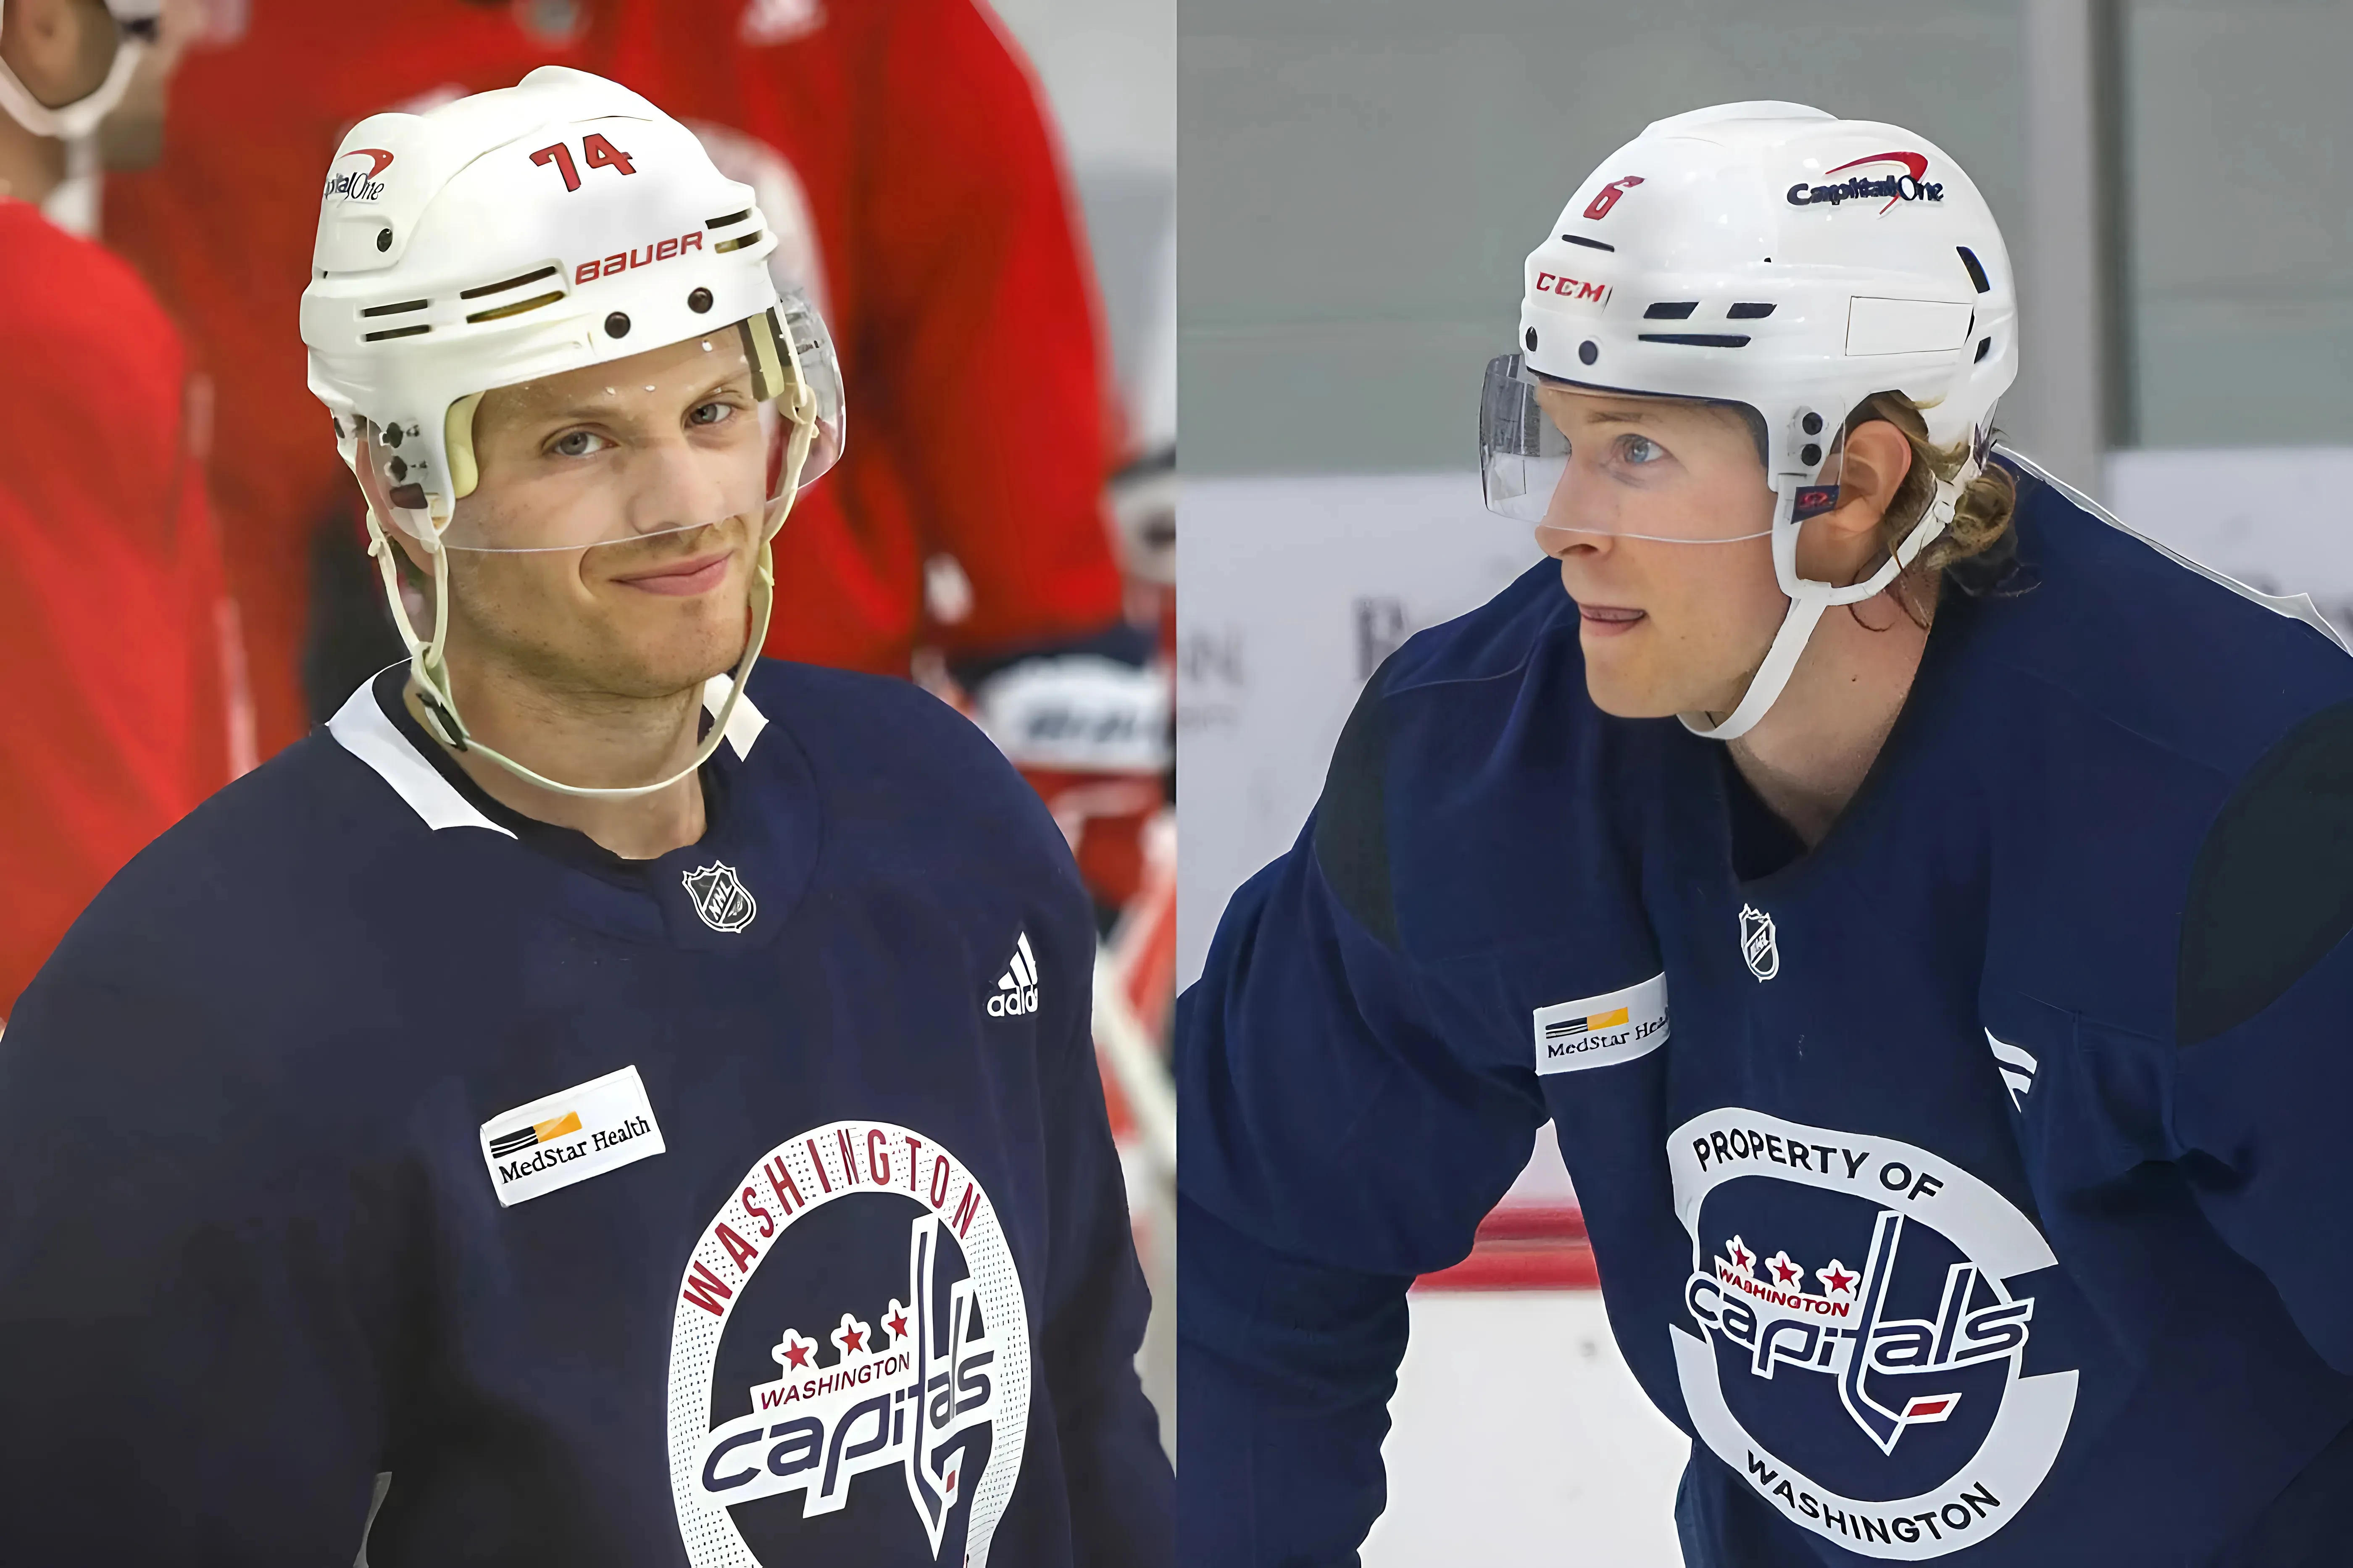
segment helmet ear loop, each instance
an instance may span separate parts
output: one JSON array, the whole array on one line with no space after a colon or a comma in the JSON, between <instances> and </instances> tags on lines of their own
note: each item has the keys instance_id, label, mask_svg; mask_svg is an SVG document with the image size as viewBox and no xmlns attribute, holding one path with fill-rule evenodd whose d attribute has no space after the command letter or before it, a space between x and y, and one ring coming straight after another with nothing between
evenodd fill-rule
<instances>
[{"instance_id":1,"label":"helmet ear loop","mask_svg":"<svg viewBox=\"0 0 2353 1568\"><path fill-rule=\"evenodd\" d=\"M409 656L412 682L417 687L429 725L444 742L461 752L469 747L469 733L459 716L445 655L450 620L448 552L442 535L451 519L428 513L430 534L419 540L431 560L432 625L429 635L419 634L409 614L400 571L400 559L371 483L373 447L368 422L353 417L347 458L361 484L370 540L368 552L375 561L390 616Z\"/></svg>"},{"instance_id":2,"label":"helmet ear loop","mask_svg":"<svg viewBox=\"0 0 2353 1568\"><path fill-rule=\"evenodd\" d=\"M429 637L419 635L408 613L396 551L374 505L367 508L367 524L371 538L369 552L376 561L385 597L396 628L408 652L412 678L436 736L459 752L469 749L469 733L459 716L445 657L446 641L449 622L448 553L439 536L440 522L438 519L434 537L424 542L432 564L433 621Z\"/></svg>"}]
</instances>

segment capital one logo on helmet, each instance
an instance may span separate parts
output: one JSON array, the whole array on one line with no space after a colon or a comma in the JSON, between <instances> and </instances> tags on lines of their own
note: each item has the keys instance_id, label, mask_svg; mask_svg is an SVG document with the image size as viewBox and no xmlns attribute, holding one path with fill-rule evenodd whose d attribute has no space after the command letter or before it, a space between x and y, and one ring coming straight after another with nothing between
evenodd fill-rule
<instances>
[{"instance_id":1,"label":"capital one logo on helmet","mask_svg":"<svg viewBox=\"0 0 2353 1568\"><path fill-rule=\"evenodd\" d=\"M1792 1522L1862 1556L1916 1562L1976 1545L2012 1519L2046 1477L2071 1423L2078 1375L2073 1369L2025 1373L2037 1300L2012 1282L2056 1262L2038 1228L1987 1183L1931 1152L1909 1144L1725 1108L1696 1117L1672 1133L1668 1150L1677 1212L1694 1243L1681 1322L1670 1326L1680 1384L1700 1439Z\"/></svg>"},{"instance_id":2,"label":"capital one logo on helmet","mask_svg":"<svg viewBox=\"0 0 2353 1568\"><path fill-rule=\"evenodd\" d=\"M1789 187L1785 197L1790 205L1839 205L1849 200L1885 198L1879 210L1882 214L1900 202L1925 201L1935 203L1943 201L1944 184L1926 180L1927 156L1916 152L1892 152L1852 160L1825 172L1831 175L1860 168L1890 163L1900 166L1902 173L1876 178L1854 176L1842 183L1820 184L1801 181Z\"/></svg>"},{"instance_id":3,"label":"capital one logo on helmet","mask_svg":"<svg viewBox=\"0 0 2353 1568\"><path fill-rule=\"evenodd\" d=\"M363 171L332 172L326 181L322 199L341 195L350 200L373 202L383 195L387 186L376 178L395 162L395 153L382 149L355 149L338 157L337 162L364 157L369 160L369 167Z\"/></svg>"},{"instance_id":4,"label":"capital one logo on helmet","mask_svg":"<svg viewBox=\"0 0 2353 1568\"><path fill-rule=\"evenodd\" d=\"M894 1124L853 1121L812 1129L775 1147L754 1166L698 1240L681 1281L670 1369L670 1467L680 1526L692 1568L744 1568L807 1558L797 1521L839 1511L904 1488L912 1526L933 1559L985 1568L994 1531L1018 1476L1029 1415L1030 1351L1022 1285L992 1205L973 1172L934 1142ZM762 1262L793 1242L793 1228L815 1210L848 1205L847 1218L906 1260L847 1281L805 1254L754 1285ZM819 1226L838 1249L840 1224Z\"/></svg>"}]
</instances>

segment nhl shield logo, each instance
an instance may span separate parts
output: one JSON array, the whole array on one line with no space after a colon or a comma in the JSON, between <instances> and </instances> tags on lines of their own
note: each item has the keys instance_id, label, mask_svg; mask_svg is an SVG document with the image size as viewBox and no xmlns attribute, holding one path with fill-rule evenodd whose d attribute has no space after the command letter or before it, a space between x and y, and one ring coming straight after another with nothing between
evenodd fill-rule
<instances>
[{"instance_id":1,"label":"nhl shield logo","mask_svg":"<svg viewBox=\"0 0 2353 1568\"><path fill-rule=\"evenodd\" d=\"M1759 982L1768 981L1778 974L1779 965L1776 925L1770 915L1745 903L1740 914L1740 941L1743 956L1751 972Z\"/></svg>"},{"instance_id":2,"label":"nhl shield logo","mask_svg":"<svg viewBox=\"0 0 2353 1568\"><path fill-rule=\"evenodd\" d=\"M682 874L682 883L698 915L707 926L721 932L737 932L746 929L757 913L757 902L742 883L735 869L723 863L715 863Z\"/></svg>"}]
</instances>

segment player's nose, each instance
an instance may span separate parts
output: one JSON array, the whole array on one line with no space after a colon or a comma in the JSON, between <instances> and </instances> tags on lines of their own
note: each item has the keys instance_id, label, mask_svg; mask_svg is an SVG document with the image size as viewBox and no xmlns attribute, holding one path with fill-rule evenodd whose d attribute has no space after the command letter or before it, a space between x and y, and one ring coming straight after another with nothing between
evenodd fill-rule
<instances>
[{"instance_id":1,"label":"player's nose","mask_svg":"<svg viewBox=\"0 0 2353 1568\"><path fill-rule=\"evenodd\" d=\"M1535 529L1535 542L1545 553L1557 558L1572 551L1605 552L1615 543L1615 521L1602 489L1580 472L1579 462L1573 457L1564 464L1548 502L1546 513Z\"/></svg>"},{"instance_id":2,"label":"player's nose","mask_svg":"<svg viewBox=\"0 0 2353 1568\"><path fill-rule=\"evenodd\" d=\"M730 483L744 462L740 454L699 449L681 437L649 441L639 447L630 466L628 521L632 533L641 536L718 524L744 510L753 503L741 494L742 483Z\"/></svg>"}]
</instances>

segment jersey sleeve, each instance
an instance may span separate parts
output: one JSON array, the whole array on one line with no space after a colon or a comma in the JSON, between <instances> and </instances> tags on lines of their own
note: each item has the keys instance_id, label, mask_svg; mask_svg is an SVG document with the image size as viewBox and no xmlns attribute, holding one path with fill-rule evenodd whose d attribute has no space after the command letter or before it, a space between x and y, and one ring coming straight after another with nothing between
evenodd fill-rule
<instances>
[{"instance_id":1,"label":"jersey sleeve","mask_svg":"<svg viewBox=\"0 0 2353 1568\"><path fill-rule=\"evenodd\" d=\"M861 209L872 230L860 359L878 374L860 392L900 464L926 551L953 554L972 585L971 611L947 633L951 653L1050 644L1102 629L1119 617L1122 591L1103 508L1106 404L1092 284L1060 159L1027 69L982 6L970 0L912 0L898 6L871 108L871 132L892 155L872 160Z\"/></svg>"},{"instance_id":2,"label":"jersey sleeve","mask_svg":"<svg viewBox=\"0 0 2353 1568\"><path fill-rule=\"evenodd\" d=\"M2353 1374L2353 1205L2347 1202L2345 1112L2353 1102L2353 702L2324 710L2294 729L2238 784L2207 835L2185 900L2175 1005L2179 1054L2172 1106L2173 1131L2196 1201L2226 1241L2266 1274L2307 1341L2337 1371Z\"/></svg>"},{"instance_id":3,"label":"jersey sleeve","mask_svg":"<svg viewBox=\"0 0 2353 1568\"><path fill-rule=\"evenodd\" d=\"M1175 1480L1160 1440L1157 1418L1142 1388L1134 1364L1151 1303L1134 1247L1122 1166L1109 1127L1102 1079L1092 1047L1090 963L1094 944L1092 922L1073 887L1071 930L1082 940L1073 945L1069 1010L1043 1067L1051 1248L1041 1346L1063 1468L1076 1563L1163 1568L1171 1562Z\"/></svg>"},{"instance_id":4,"label":"jersey sleeve","mask_svg":"<svg viewBox=\"0 0 2353 1568\"><path fill-rule=\"evenodd\" d=\"M196 997L142 978L156 957L126 949L100 974L59 960L36 982L0 1042L0 1536L10 1562L233 1563L256 1568L349 1563L359 1545L397 1388L419 1382L394 1348L425 1268L387 1220L405 1207L399 1179L354 1171L289 1126L359 1134L381 1109L312 1086L308 1110L287 1102L302 1092L258 1063L233 1024ZM94 935L87 920L67 948Z\"/></svg>"},{"instance_id":5,"label":"jersey sleeve","mask_svg":"<svg viewBox=\"0 0 2353 1568\"><path fill-rule=\"evenodd\" d=\"M1378 675L1342 736L1315 815L1293 849L1238 890L1223 915L1201 979L1179 1000L1176 1060L1180 1119L1180 1465L1188 1503L1180 1521L1180 1560L1188 1564L1349 1565L1387 1498L1379 1449L1408 1331L1407 1292L1415 1276L1456 1263L1469 1251L1478 1223L1525 1165L1544 1112L1534 1084L1478 1071L1449 1047L1430 1005L1430 980L1399 951L1386 846L1390 822L1407 818L1386 801Z\"/></svg>"}]
</instances>

